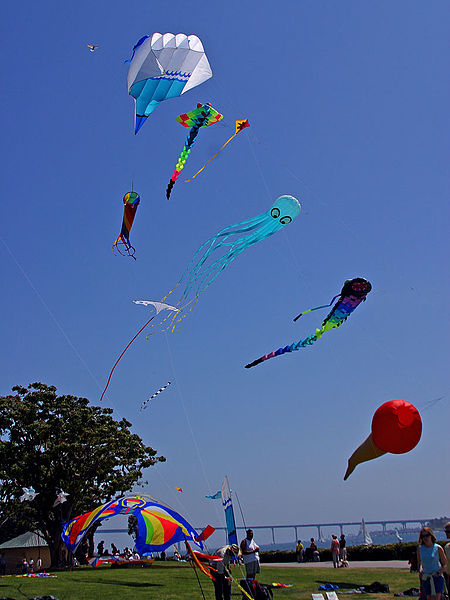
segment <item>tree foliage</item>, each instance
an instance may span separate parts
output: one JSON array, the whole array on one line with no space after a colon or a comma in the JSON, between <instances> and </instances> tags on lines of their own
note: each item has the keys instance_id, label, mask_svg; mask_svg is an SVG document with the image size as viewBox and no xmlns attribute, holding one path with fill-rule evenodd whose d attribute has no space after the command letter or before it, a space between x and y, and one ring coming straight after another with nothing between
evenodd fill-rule
<instances>
[{"instance_id":1,"label":"tree foliage","mask_svg":"<svg viewBox=\"0 0 450 600\"><path fill-rule=\"evenodd\" d=\"M26 388L18 385L11 390L16 394L0 398L0 522L13 523L15 527L41 531L50 547L53 567L61 562L62 550L61 532L63 523L77 515L92 510L95 506L127 492L142 481L142 470L164 460L152 447L144 445L140 437L130 431L131 423L125 419L117 421L112 418L113 409L90 406L88 399L67 395L58 396L55 387L40 383L32 383ZM22 493L22 487L33 487L38 494L32 502L19 502L18 498ZM70 495L65 503L53 506L59 489Z\"/></svg>"}]
</instances>

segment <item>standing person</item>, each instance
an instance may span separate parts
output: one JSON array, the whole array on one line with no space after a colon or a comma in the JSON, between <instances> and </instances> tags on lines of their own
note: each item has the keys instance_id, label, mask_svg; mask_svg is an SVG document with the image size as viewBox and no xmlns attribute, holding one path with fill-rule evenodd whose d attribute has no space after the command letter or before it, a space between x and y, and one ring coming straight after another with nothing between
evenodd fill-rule
<instances>
[{"instance_id":1,"label":"standing person","mask_svg":"<svg viewBox=\"0 0 450 600\"><path fill-rule=\"evenodd\" d=\"M6 568L7 562L4 553L0 553L0 575L6 575Z\"/></svg>"},{"instance_id":2,"label":"standing person","mask_svg":"<svg viewBox=\"0 0 450 600\"><path fill-rule=\"evenodd\" d=\"M244 564L246 569L246 579L255 579L256 574L260 572L259 546L253 541L253 530L249 528L246 532L246 538L241 542L240 547L243 557Z\"/></svg>"},{"instance_id":3,"label":"standing person","mask_svg":"<svg viewBox=\"0 0 450 600\"><path fill-rule=\"evenodd\" d=\"M118 549L114 543L111 543L111 552L113 556L115 556L119 554L119 550Z\"/></svg>"},{"instance_id":4,"label":"standing person","mask_svg":"<svg viewBox=\"0 0 450 600\"><path fill-rule=\"evenodd\" d=\"M297 541L296 550L296 557L298 563L303 562L304 547L300 539Z\"/></svg>"},{"instance_id":5,"label":"standing person","mask_svg":"<svg viewBox=\"0 0 450 600\"><path fill-rule=\"evenodd\" d=\"M339 556L341 561L343 561L347 562L347 557L346 542L345 535L342 533L340 537L339 544L340 542L340 549Z\"/></svg>"},{"instance_id":6,"label":"standing person","mask_svg":"<svg viewBox=\"0 0 450 600\"><path fill-rule=\"evenodd\" d=\"M420 532L419 539L419 546L417 550L417 556L420 575L424 592L428 600L440 600L444 587L444 579L443 575L447 566L447 560L443 548L436 543L436 538L431 528L427 527L423 527Z\"/></svg>"},{"instance_id":7,"label":"standing person","mask_svg":"<svg viewBox=\"0 0 450 600\"><path fill-rule=\"evenodd\" d=\"M28 570L28 563L26 557L24 557L21 564L21 573L23 574L27 574Z\"/></svg>"},{"instance_id":8,"label":"standing person","mask_svg":"<svg viewBox=\"0 0 450 600\"><path fill-rule=\"evenodd\" d=\"M104 542L102 539L97 546L97 550L98 556L102 556L104 552Z\"/></svg>"},{"instance_id":9,"label":"standing person","mask_svg":"<svg viewBox=\"0 0 450 600\"><path fill-rule=\"evenodd\" d=\"M444 573L444 576L446 579L447 590L449 591L450 589L450 542L445 545L445 553L447 560L447 573ZM444 529L447 539L450 539L450 521L444 525Z\"/></svg>"},{"instance_id":10,"label":"standing person","mask_svg":"<svg viewBox=\"0 0 450 600\"><path fill-rule=\"evenodd\" d=\"M333 565L334 568L337 568L339 565L340 543L335 534L333 534L332 537L331 547L330 547L332 555Z\"/></svg>"},{"instance_id":11,"label":"standing person","mask_svg":"<svg viewBox=\"0 0 450 600\"><path fill-rule=\"evenodd\" d=\"M232 579L230 569L230 564L231 558L238 555L239 547L235 544L231 545L227 545L220 548L214 554L222 559L218 560L210 561L210 564L215 570L211 572L215 591L215 600L231 600L231 585Z\"/></svg>"},{"instance_id":12,"label":"standing person","mask_svg":"<svg viewBox=\"0 0 450 600\"><path fill-rule=\"evenodd\" d=\"M30 573L34 573L34 559L32 558L30 558L28 562L28 572Z\"/></svg>"}]
</instances>

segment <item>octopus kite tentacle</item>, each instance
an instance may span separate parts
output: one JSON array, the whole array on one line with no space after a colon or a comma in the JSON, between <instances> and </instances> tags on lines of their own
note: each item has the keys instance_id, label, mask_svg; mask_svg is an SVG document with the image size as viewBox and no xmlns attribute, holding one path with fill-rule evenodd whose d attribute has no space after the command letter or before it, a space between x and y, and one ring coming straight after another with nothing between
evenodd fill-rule
<instances>
[{"instance_id":1,"label":"octopus kite tentacle","mask_svg":"<svg viewBox=\"0 0 450 600\"><path fill-rule=\"evenodd\" d=\"M262 356L249 364L245 365L245 368L251 368L269 359L280 355L298 350L312 344L316 341L326 332L334 328L338 328L360 304L366 300L366 296L372 289L370 282L362 278L356 278L351 280L346 281L339 295L334 298L332 302L339 296L339 299L331 311L324 320L320 329L316 329L315 333L299 341L278 349ZM316 309L325 307L327 305L306 311L297 316L294 321L298 319L301 315Z\"/></svg>"}]
</instances>

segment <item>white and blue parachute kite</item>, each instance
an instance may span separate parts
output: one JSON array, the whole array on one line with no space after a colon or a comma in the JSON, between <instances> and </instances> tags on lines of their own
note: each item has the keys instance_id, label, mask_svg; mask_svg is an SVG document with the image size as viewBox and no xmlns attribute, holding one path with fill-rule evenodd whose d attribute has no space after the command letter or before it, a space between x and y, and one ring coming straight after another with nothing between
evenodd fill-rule
<instances>
[{"instance_id":1,"label":"white and blue parachute kite","mask_svg":"<svg viewBox=\"0 0 450 600\"><path fill-rule=\"evenodd\" d=\"M151 36L147 35L142 37L136 44L133 49L127 78L128 93L135 99L135 135L147 118L161 101L171 98L177 97L212 77L212 72L201 41L196 35L192 35L165 33L155 33Z\"/></svg>"}]
</instances>

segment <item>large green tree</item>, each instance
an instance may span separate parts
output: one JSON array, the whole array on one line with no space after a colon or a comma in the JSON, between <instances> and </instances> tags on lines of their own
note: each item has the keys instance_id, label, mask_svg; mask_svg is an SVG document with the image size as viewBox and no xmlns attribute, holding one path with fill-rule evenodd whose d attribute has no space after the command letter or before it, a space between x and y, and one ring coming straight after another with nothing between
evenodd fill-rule
<instances>
[{"instance_id":1,"label":"large green tree","mask_svg":"<svg viewBox=\"0 0 450 600\"><path fill-rule=\"evenodd\" d=\"M157 455L156 450L144 444L139 436L131 432L131 423L124 419L117 421L112 417L113 409L90 406L88 399L67 395L58 396L55 387L33 382L26 388L18 385L11 390L15 393L0 398L0 521L42 532L50 548L52 566L63 564L65 553L61 538L62 524L75 516L90 510L99 504L130 491L137 484L142 483L142 470L166 459ZM33 487L38 494L33 501L19 502L23 487ZM66 502L53 506L59 489L69 494Z\"/></svg>"}]
</instances>

